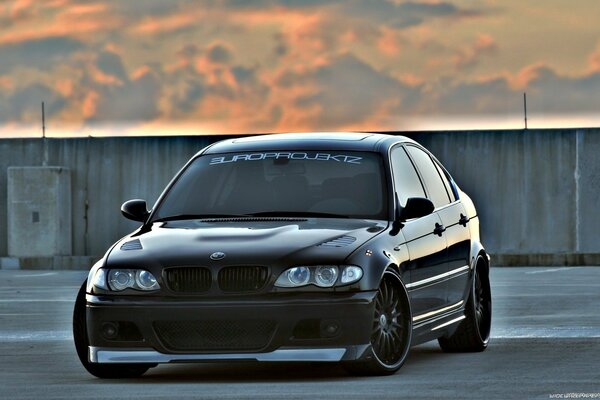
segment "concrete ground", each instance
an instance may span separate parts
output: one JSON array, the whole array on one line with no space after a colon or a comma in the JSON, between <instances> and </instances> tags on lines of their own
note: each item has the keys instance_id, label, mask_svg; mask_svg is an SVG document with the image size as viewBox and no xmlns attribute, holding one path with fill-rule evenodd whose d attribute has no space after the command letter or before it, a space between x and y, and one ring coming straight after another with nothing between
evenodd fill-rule
<instances>
[{"instance_id":1,"label":"concrete ground","mask_svg":"<svg viewBox=\"0 0 600 400\"><path fill-rule=\"evenodd\" d=\"M73 300L86 272L50 271L0 271L0 399L101 399L134 398L152 399L249 398L291 399L444 398L506 399L511 398L600 398L600 267L496 268L492 272L494 310L492 340L486 352L471 354L443 354L435 342L413 348L403 368L394 376L357 378L349 375L336 365L303 364L163 365L151 370L140 379L122 381L97 379L89 375L80 365L73 347L70 330Z\"/></svg>"}]
</instances>

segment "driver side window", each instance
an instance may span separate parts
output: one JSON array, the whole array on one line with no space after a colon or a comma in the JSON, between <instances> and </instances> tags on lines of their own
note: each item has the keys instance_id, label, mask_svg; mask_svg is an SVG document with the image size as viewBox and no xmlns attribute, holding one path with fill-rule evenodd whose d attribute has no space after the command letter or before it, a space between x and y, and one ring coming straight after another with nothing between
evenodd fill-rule
<instances>
[{"instance_id":1,"label":"driver side window","mask_svg":"<svg viewBox=\"0 0 600 400\"><path fill-rule=\"evenodd\" d=\"M401 206L405 206L408 198L413 197L426 197L424 188L412 162L409 158L405 150L401 145L392 150L391 157L391 161L394 180L394 188L398 196Z\"/></svg>"}]
</instances>

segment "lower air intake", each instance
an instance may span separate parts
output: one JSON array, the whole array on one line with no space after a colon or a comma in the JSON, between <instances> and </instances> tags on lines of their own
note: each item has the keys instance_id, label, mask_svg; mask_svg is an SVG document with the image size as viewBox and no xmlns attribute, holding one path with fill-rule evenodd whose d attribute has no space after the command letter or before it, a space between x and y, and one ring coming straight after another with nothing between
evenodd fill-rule
<instances>
[{"instance_id":1,"label":"lower air intake","mask_svg":"<svg viewBox=\"0 0 600 400\"><path fill-rule=\"evenodd\" d=\"M166 348L175 351L211 352L218 351L256 351L265 348L270 342L274 334L276 327L275 321L269 320L250 320L246 321L222 320L210 320L206 321L157 321L153 323L155 332Z\"/></svg>"}]
</instances>

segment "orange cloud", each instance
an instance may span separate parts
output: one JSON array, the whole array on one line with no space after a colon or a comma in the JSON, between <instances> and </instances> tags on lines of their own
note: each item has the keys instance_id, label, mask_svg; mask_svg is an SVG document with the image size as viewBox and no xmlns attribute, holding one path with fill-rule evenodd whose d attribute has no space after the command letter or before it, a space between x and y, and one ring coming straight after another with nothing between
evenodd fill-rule
<instances>
[{"instance_id":1,"label":"orange cloud","mask_svg":"<svg viewBox=\"0 0 600 400\"><path fill-rule=\"evenodd\" d=\"M59 79L55 84L55 88L62 96L67 97L71 96L73 94L74 90L74 84L72 80L70 79Z\"/></svg>"},{"instance_id":2,"label":"orange cloud","mask_svg":"<svg viewBox=\"0 0 600 400\"><path fill-rule=\"evenodd\" d=\"M400 77L400 81L405 84L412 87L416 87L421 85L424 83L424 79L414 74L408 73L402 73Z\"/></svg>"},{"instance_id":3,"label":"orange cloud","mask_svg":"<svg viewBox=\"0 0 600 400\"><path fill-rule=\"evenodd\" d=\"M160 19L156 18L152 18L142 22L132 29L135 33L142 34L154 34L168 32L178 30L191 25L194 23L195 19L192 15L175 15L169 17Z\"/></svg>"},{"instance_id":4,"label":"orange cloud","mask_svg":"<svg viewBox=\"0 0 600 400\"><path fill-rule=\"evenodd\" d=\"M67 5L57 9L59 10L56 14L51 16L50 23L45 20L34 21L30 23L24 24L17 29L7 30L2 34L0 34L0 46L57 37L78 37L94 33L110 31L120 25L121 21L118 17L109 15L107 6L100 4L76 5Z\"/></svg>"},{"instance_id":5,"label":"orange cloud","mask_svg":"<svg viewBox=\"0 0 600 400\"><path fill-rule=\"evenodd\" d=\"M514 76L509 77L509 84L512 89L516 90L520 90L524 89L528 86L530 82L538 78L541 71L548 67L542 62L538 62L538 63L524 67Z\"/></svg>"},{"instance_id":6,"label":"orange cloud","mask_svg":"<svg viewBox=\"0 0 600 400\"><path fill-rule=\"evenodd\" d=\"M64 12L64 16L74 16L79 17L89 15L95 15L103 13L109 9L108 5L103 3L91 3L89 4L74 4L66 8Z\"/></svg>"},{"instance_id":7,"label":"orange cloud","mask_svg":"<svg viewBox=\"0 0 600 400\"><path fill-rule=\"evenodd\" d=\"M474 44L473 48L478 51L484 51L493 50L497 48L497 45L495 40L490 35L486 34L480 34L477 38Z\"/></svg>"},{"instance_id":8,"label":"orange cloud","mask_svg":"<svg viewBox=\"0 0 600 400\"><path fill-rule=\"evenodd\" d=\"M497 48L496 41L489 35L480 33L474 43L457 51L452 59L453 64L458 68L465 68L476 64L479 60L480 56L493 53Z\"/></svg>"},{"instance_id":9,"label":"orange cloud","mask_svg":"<svg viewBox=\"0 0 600 400\"><path fill-rule=\"evenodd\" d=\"M231 22L245 26L253 27L262 26L280 26L287 30L295 30L313 22L317 19L321 19L325 14L318 11L302 11L280 7L271 8L257 9L234 12L229 14Z\"/></svg>"},{"instance_id":10,"label":"orange cloud","mask_svg":"<svg viewBox=\"0 0 600 400\"><path fill-rule=\"evenodd\" d=\"M381 30L381 34L377 41L377 46L381 53L385 55L390 57L395 56L399 53L401 47L398 39L397 34L394 30L384 27Z\"/></svg>"},{"instance_id":11,"label":"orange cloud","mask_svg":"<svg viewBox=\"0 0 600 400\"><path fill-rule=\"evenodd\" d=\"M34 4L33 0L17 0L13 2L12 7L8 6L9 8L9 12L10 18L14 21L20 20L31 15L33 11L31 6Z\"/></svg>"},{"instance_id":12,"label":"orange cloud","mask_svg":"<svg viewBox=\"0 0 600 400\"><path fill-rule=\"evenodd\" d=\"M0 76L0 89L7 91L12 90L14 86L14 84L11 78L7 76Z\"/></svg>"},{"instance_id":13,"label":"orange cloud","mask_svg":"<svg viewBox=\"0 0 600 400\"><path fill-rule=\"evenodd\" d=\"M124 83L120 79L112 75L106 73L101 70L94 64L90 64L88 67L90 76L94 81L100 84L110 86L120 86Z\"/></svg>"},{"instance_id":14,"label":"orange cloud","mask_svg":"<svg viewBox=\"0 0 600 400\"><path fill-rule=\"evenodd\" d=\"M600 44L596 47L595 51L590 54L588 58L588 62L590 70L591 73L595 73L600 72Z\"/></svg>"},{"instance_id":15,"label":"orange cloud","mask_svg":"<svg viewBox=\"0 0 600 400\"><path fill-rule=\"evenodd\" d=\"M131 75L132 80L137 80L152 72L148 66L145 65L133 71L133 73Z\"/></svg>"},{"instance_id":16,"label":"orange cloud","mask_svg":"<svg viewBox=\"0 0 600 400\"><path fill-rule=\"evenodd\" d=\"M131 32L141 35L152 35L177 31L197 24L205 17L204 12L200 9L195 9L160 17L149 17L143 20L131 28Z\"/></svg>"},{"instance_id":17,"label":"orange cloud","mask_svg":"<svg viewBox=\"0 0 600 400\"><path fill-rule=\"evenodd\" d=\"M95 91L92 90L87 93L82 103L82 114L84 118L90 118L96 114L97 107L99 100L99 94Z\"/></svg>"}]
</instances>

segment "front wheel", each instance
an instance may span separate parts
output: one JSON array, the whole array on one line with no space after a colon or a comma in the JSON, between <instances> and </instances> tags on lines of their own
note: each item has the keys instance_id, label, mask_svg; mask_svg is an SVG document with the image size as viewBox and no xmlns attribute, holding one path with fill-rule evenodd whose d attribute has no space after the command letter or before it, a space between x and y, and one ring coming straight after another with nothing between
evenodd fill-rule
<instances>
[{"instance_id":1,"label":"front wheel","mask_svg":"<svg viewBox=\"0 0 600 400\"><path fill-rule=\"evenodd\" d=\"M153 365L141 364L104 364L90 363L88 357L88 350L89 342L87 334L86 313L86 289L87 281L85 281L80 289L76 299L73 315L73 335L77 354L84 368L91 374L100 378L131 378L140 376L146 372Z\"/></svg>"},{"instance_id":2,"label":"front wheel","mask_svg":"<svg viewBox=\"0 0 600 400\"><path fill-rule=\"evenodd\" d=\"M465 318L451 336L438 338L438 341L443 351L448 352L480 352L486 349L489 341L491 326L491 316L492 312L491 293L489 278L489 269L483 256L479 255L477 259L474 273L473 282L465 311Z\"/></svg>"},{"instance_id":3,"label":"front wheel","mask_svg":"<svg viewBox=\"0 0 600 400\"><path fill-rule=\"evenodd\" d=\"M364 360L350 362L345 366L351 372L363 375L390 375L399 370L408 355L412 334L412 321L408 296L399 277L395 271L388 269L384 274L375 299L375 308L372 321L371 340L371 355Z\"/></svg>"}]
</instances>

